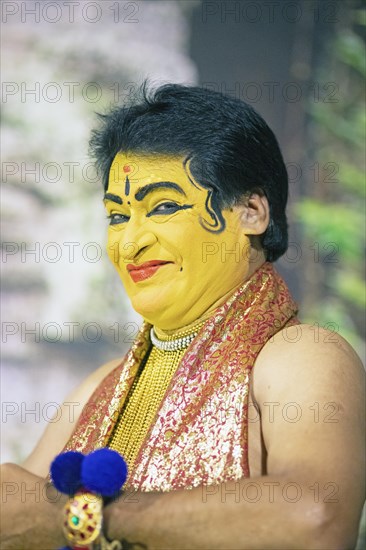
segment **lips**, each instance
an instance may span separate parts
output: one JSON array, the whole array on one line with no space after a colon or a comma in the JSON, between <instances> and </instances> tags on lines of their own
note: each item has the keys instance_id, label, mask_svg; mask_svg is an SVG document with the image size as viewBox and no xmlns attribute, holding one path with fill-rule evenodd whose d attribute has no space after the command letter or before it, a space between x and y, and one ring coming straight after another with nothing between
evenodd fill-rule
<instances>
[{"instance_id":1,"label":"lips","mask_svg":"<svg viewBox=\"0 0 366 550\"><path fill-rule=\"evenodd\" d=\"M127 264L127 269L133 281L137 282L145 280L153 276L158 269L165 265L172 263L173 262L158 260L152 260L139 265Z\"/></svg>"}]
</instances>

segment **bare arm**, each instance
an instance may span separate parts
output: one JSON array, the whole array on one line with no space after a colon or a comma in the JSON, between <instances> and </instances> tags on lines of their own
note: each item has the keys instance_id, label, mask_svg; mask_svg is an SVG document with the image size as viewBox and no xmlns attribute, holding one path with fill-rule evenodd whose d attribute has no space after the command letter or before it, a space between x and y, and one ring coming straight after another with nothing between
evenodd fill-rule
<instances>
[{"instance_id":1,"label":"bare arm","mask_svg":"<svg viewBox=\"0 0 366 550\"><path fill-rule=\"evenodd\" d=\"M57 493L45 480L52 460L64 447L72 433L83 407L102 379L114 368L120 363L120 359L105 364L94 372L66 399L61 411L59 422L51 422L47 427L37 446L21 467L13 464L3 464L0 469L1 479L1 550L27 550L56 549L66 544L61 531L61 513L66 497Z\"/></svg>"},{"instance_id":2,"label":"bare arm","mask_svg":"<svg viewBox=\"0 0 366 550\"><path fill-rule=\"evenodd\" d=\"M137 493L109 506L105 514L109 537L145 544L148 549L242 549L289 548L345 549L352 548L357 537L358 524L364 496L363 429L363 397L364 375L362 366L352 349L339 336L337 343L327 341L328 334L321 332L319 342L314 342L314 333L303 324L299 341L291 343L300 328L294 327L267 344L259 356L253 373L254 395L260 411L263 438L267 452L267 475L211 487L167 493Z\"/></svg>"},{"instance_id":3,"label":"bare arm","mask_svg":"<svg viewBox=\"0 0 366 550\"><path fill-rule=\"evenodd\" d=\"M5 550L53 550L65 545L65 541L61 529L61 511L67 497L60 494L49 484L43 479L14 464L2 464L1 469L1 526L0 549Z\"/></svg>"}]
</instances>

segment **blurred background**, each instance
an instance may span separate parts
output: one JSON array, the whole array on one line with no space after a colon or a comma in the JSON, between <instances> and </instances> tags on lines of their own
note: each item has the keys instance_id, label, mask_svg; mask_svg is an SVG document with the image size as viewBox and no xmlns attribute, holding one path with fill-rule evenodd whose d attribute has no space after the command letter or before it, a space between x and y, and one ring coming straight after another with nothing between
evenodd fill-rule
<instances>
[{"instance_id":1,"label":"blurred background","mask_svg":"<svg viewBox=\"0 0 366 550\"><path fill-rule=\"evenodd\" d=\"M215 1L196 0L92 1L74 2L2 2L2 315L2 461L20 461L29 453L47 421L51 421L69 391L91 371L104 362L123 355L133 339L141 320L130 307L117 275L109 264L104 247L107 223L102 205L102 188L88 156L87 143L98 113L132 96L145 77L155 84L171 81L205 86L244 99L260 112L278 136L290 177L289 205L290 245L287 253L277 264L300 306L300 319L313 325L315 342L321 325L349 340L363 359L364 355L364 324L365 292L363 280L365 239L364 130L365 126L364 93L365 60L364 51L365 10L358 1L297 0Z\"/></svg>"}]
</instances>

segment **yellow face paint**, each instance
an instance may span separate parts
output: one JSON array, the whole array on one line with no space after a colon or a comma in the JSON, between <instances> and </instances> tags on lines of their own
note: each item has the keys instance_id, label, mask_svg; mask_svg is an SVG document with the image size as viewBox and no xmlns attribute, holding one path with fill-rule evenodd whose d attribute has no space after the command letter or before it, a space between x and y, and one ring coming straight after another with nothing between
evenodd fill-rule
<instances>
[{"instance_id":1,"label":"yellow face paint","mask_svg":"<svg viewBox=\"0 0 366 550\"><path fill-rule=\"evenodd\" d=\"M108 235L108 253L122 280L123 284L135 310L151 323L162 330L174 330L190 324L218 305L247 278L249 270L249 241L240 222L240 209L236 207L222 210L226 228L216 234L206 229L214 226L214 220L210 212L210 191L197 183L190 173L188 164L184 167L184 157L150 156L118 153L112 163L105 203L110 219Z\"/></svg>"}]
</instances>

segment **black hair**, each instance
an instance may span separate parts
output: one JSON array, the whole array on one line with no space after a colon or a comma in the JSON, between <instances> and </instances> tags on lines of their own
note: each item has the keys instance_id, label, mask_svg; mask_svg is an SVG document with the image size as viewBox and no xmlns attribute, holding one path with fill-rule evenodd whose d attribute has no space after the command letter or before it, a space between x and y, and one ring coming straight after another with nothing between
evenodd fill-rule
<instances>
[{"instance_id":1,"label":"black hair","mask_svg":"<svg viewBox=\"0 0 366 550\"><path fill-rule=\"evenodd\" d=\"M117 152L164 155L185 155L190 161L190 171L196 181L204 187L210 189L210 214L214 221L211 231L220 231L223 227L222 208L231 207L252 192L261 192L267 197L270 209L270 222L261 240L268 261L275 261L287 250L288 240L286 215L285 211L288 193L288 175L276 137L261 116L245 102L205 88L168 84L151 91L145 82L128 105L113 107L107 114L99 115L100 126L91 133L90 150L103 177L104 185L107 190L109 170Z\"/></svg>"}]
</instances>

